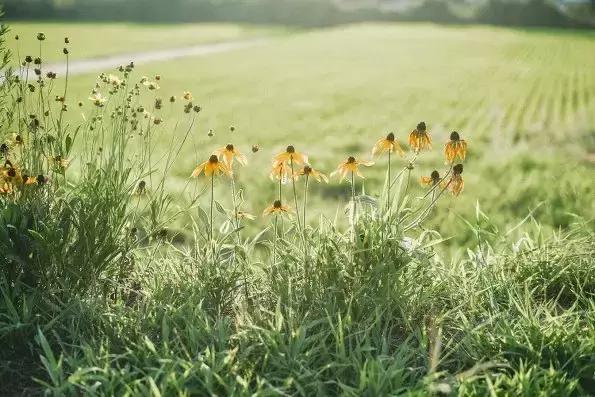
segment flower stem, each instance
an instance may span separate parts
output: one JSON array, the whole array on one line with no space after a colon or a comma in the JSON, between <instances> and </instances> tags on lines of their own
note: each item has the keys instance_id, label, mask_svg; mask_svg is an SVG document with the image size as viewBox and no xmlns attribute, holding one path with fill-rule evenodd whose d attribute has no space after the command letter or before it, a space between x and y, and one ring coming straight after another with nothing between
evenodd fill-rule
<instances>
[{"instance_id":1,"label":"flower stem","mask_svg":"<svg viewBox=\"0 0 595 397\"><path fill-rule=\"evenodd\" d=\"M391 190L391 150L389 150L388 153L388 160L387 181L387 207L389 219L390 219L392 209Z\"/></svg>"},{"instance_id":2,"label":"flower stem","mask_svg":"<svg viewBox=\"0 0 595 397\"><path fill-rule=\"evenodd\" d=\"M352 223L353 237L355 241L355 228L357 217L357 206L355 196L355 172L351 170L351 179L352 207Z\"/></svg>"},{"instance_id":3,"label":"flower stem","mask_svg":"<svg viewBox=\"0 0 595 397\"><path fill-rule=\"evenodd\" d=\"M240 226L238 211L238 206L236 198L235 177L232 173L231 181L232 193L232 203L234 211L235 225L236 230L237 242L239 244L241 243Z\"/></svg>"},{"instance_id":4,"label":"flower stem","mask_svg":"<svg viewBox=\"0 0 595 397\"><path fill-rule=\"evenodd\" d=\"M296 212L296 216L298 223L298 232L302 232L301 220L299 212L298 202L296 188L294 173L294 165L293 158L290 158L291 176L292 183L292 187L294 199L294 203Z\"/></svg>"},{"instance_id":5,"label":"flower stem","mask_svg":"<svg viewBox=\"0 0 595 397\"><path fill-rule=\"evenodd\" d=\"M214 196L214 172L211 176L211 190L210 211L210 225L209 242L212 243L213 237L213 216Z\"/></svg>"}]
</instances>

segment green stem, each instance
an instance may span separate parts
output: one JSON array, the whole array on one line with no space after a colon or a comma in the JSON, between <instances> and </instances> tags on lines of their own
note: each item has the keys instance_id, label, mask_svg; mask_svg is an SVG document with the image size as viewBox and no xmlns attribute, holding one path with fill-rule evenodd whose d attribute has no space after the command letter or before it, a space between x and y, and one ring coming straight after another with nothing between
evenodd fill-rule
<instances>
[{"instance_id":1,"label":"green stem","mask_svg":"<svg viewBox=\"0 0 595 397\"><path fill-rule=\"evenodd\" d=\"M212 243L213 237L213 216L214 196L214 171L211 177L211 190L210 211L210 226L209 243Z\"/></svg>"},{"instance_id":2,"label":"green stem","mask_svg":"<svg viewBox=\"0 0 595 397\"><path fill-rule=\"evenodd\" d=\"M295 180L294 173L294 165L293 158L290 158L291 176L292 183L292 187L294 199L294 203L296 212L296 216L298 223L298 230L301 234L302 231L300 214L299 213L298 201L297 196Z\"/></svg>"},{"instance_id":3,"label":"green stem","mask_svg":"<svg viewBox=\"0 0 595 397\"><path fill-rule=\"evenodd\" d=\"M388 186L387 191L387 206L389 218L390 219L391 212L392 208L391 191L391 150L389 150L388 153L388 169L387 182Z\"/></svg>"},{"instance_id":4,"label":"green stem","mask_svg":"<svg viewBox=\"0 0 595 397\"><path fill-rule=\"evenodd\" d=\"M235 224L237 240L237 243L240 244L241 240L240 229L240 225L238 211L238 207L236 198L235 177L232 173L231 181L232 193L232 203L234 211Z\"/></svg>"}]
</instances>

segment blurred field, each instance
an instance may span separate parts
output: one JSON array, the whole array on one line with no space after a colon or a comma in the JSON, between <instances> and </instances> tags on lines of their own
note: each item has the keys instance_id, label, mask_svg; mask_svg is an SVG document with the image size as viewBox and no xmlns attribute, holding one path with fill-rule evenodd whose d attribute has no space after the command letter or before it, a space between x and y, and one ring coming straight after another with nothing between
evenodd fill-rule
<instances>
[{"instance_id":1,"label":"blurred field","mask_svg":"<svg viewBox=\"0 0 595 397\"><path fill-rule=\"evenodd\" d=\"M12 39L8 41L9 47L15 55L18 51L22 56L29 55L37 56L39 52L39 44L35 39L37 32L44 32L47 38L44 44L46 50L42 52L44 60L48 62L62 61L63 57L62 50L64 37L68 37L71 41L70 48L75 58L97 57L117 54L186 46L242 39L272 33L272 29L231 24L220 24L214 23L169 25L165 24L111 23L63 23L15 22L10 24L11 33L9 37L20 36L19 44Z\"/></svg>"},{"instance_id":2,"label":"blurred field","mask_svg":"<svg viewBox=\"0 0 595 397\"><path fill-rule=\"evenodd\" d=\"M465 168L466 189L462 197L443 199L436 223L442 232L463 242L475 236L460 218L474 219L476 203L501 227L514 226L542 202L546 202L533 213L541 223L554 227L565 226L573 221L573 214L593 218L593 158L595 150L595 34L582 32L530 31L480 27L442 27L430 25L358 25L273 38L264 46L205 57L158 63L140 67L135 76L161 74L162 88L157 95L164 98L191 90L197 103L203 107L200 122L175 169L175 180L171 180L173 193L182 190L193 167L214 149L230 141L247 153L253 144L261 145L261 151L250 156L250 165L238 175L251 211L257 213L274 197L275 185L267 179L270 157L290 143L310 155L313 166L329 172L348 155L368 158L374 141L393 130L404 147L408 133L421 119L427 121L435 143L433 153L422 156L411 176L410 189L419 189L418 178L444 166L441 152L451 130L458 130L471 146ZM332 218L348 197L349 185L336 183L312 188L312 218L322 213ZM375 167L365 170L367 191L379 192L387 160L380 158ZM164 146L169 142L168 131L182 113L182 103L176 103L172 111L164 110ZM70 86L85 100L94 81L94 76L76 76ZM394 165L401 169L407 162L399 158ZM214 129L215 137L207 138L208 129ZM177 35L175 28L164 36ZM228 127L237 127L232 137Z\"/></svg>"}]
</instances>

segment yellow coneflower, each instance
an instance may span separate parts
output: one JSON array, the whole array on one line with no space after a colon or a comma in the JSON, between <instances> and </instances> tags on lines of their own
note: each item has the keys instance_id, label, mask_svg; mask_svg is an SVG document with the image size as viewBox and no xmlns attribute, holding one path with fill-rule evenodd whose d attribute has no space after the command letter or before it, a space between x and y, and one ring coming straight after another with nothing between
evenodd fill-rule
<instances>
[{"instance_id":1,"label":"yellow coneflower","mask_svg":"<svg viewBox=\"0 0 595 397\"><path fill-rule=\"evenodd\" d=\"M463 169L463 164L458 164L453 167L452 171L453 173L447 185L447 186L454 196L458 196L462 191L464 187L464 181L462 177Z\"/></svg>"},{"instance_id":2,"label":"yellow coneflower","mask_svg":"<svg viewBox=\"0 0 595 397\"><path fill-rule=\"evenodd\" d=\"M290 214L293 212L291 208L282 204L281 200L275 200L272 205L268 206L263 212L263 216L265 216L273 214L282 214L280 215Z\"/></svg>"},{"instance_id":3,"label":"yellow coneflower","mask_svg":"<svg viewBox=\"0 0 595 397\"><path fill-rule=\"evenodd\" d=\"M51 164L62 170L67 168L70 164L70 160L66 159L59 155L58 155L49 159Z\"/></svg>"},{"instance_id":4,"label":"yellow coneflower","mask_svg":"<svg viewBox=\"0 0 595 397\"><path fill-rule=\"evenodd\" d=\"M286 147L286 151L280 153L275 156L273 160L274 164L282 162L292 162L295 164L300 165L304 164L308 162L308 156L302 153L296 151L294 146L290 145Z\"/></svg>"},{"instance_id":5,"label":"yellow coneflower","mask_svg":"<svg viewBox=\"0 0 595 397\"><path fill-rule=\"evenodd\" d=\"M0 178L5 182L11 185L20 185L24 182L20 171L8 160L4 163L4 166L0 167Z\"/></svg>"},{"instance_id":6,"label":"yellow coneflower","mask_svg":"<svg viewBox=\"0 0 595 397\"><path fill-rule=\"evenodd\" d=\"M247 212L242 211L238 211L237 214L237 218L240 219L255 220L256 218L256 216Z\"/></svg>"},{"instance_id":7,"label":"yellow coneflower","mask_svg":"<svg viewBox=\"0 0 595 397\"><path fill-rule=\"evenodd\" d=\"M247 157L243 154L236 148L235 148L233 144L229 143L224 147L217 149L212 153L217 156L224 161L227 165L232 166L234 159L236 159L240 164L245 166L247 163Z\"/></svg>"},{"instance_id":8,"label":"yellow coneflower","mask_svg":"<svg viewBox=\"0 0 595 397\"><path fill-rule=\"evenodd\" d=\"M395 135L391 131L386 137L381 139L376 142L372 150L372 154L373 156L381 154L387 152L391 153L394 152L398 152L402 156L405 154L401 147L395 139Z\"/></svg>"},{"instance_id":9,"label":"yellow coneflower","mask_svg":"<svg viewBox=\"0 0 595 397\"><path fill-rule=\"evenodd\" d=\"M289 166L284 162L278 162L273 164L271 171L269 176L272 181L276 179L280 181L280 183L285 184L288 180L291 170Z\"/></svg>"},{"instance_id":10,"label":"yellow coneflower","mask_svg":"<svg viewBox=\"0 0 595 397\"><path fill-rule=\"evenodd\" d=\"M346 159L347 160L343 162L338 166L336 170L331 173L331 178L335 175L339 176L341 180L345 179L350 172L364 179L364 176L360 173L359 168L360 165L365 166L370 166L375 163L371 161L357 160L355 157L351 156Z\"/></svg>"},{"instance_id":11,"label":"yellow coneflower","mask_svg":"<svg viewBox=\"0 0 595 397\"><path fill-rule=\"evenodd\" d=\"M13 193L13 186L11 183L4 181L0 181L0 194L5 195Z\"/></svg>"},{"instance_id":12,"label":"yellow coneflower","mask_svg":"<svg viewBox=\"0 0 595 397\"><path fill-rule=\"evenodd\" d=\"M409 144L412 149L416 152L426 149L431 149L431 137L429 136L425 122L420 122L414 130L410 132L409 139Z\"/></svg>"},{"instance_id":13,"label":"yellow coneflower","mask_svg":"<svg viewBox=\"0 0 595 397\"><path fill-rule=\"evenodd\" d=\"M98 92L96 92L92 94L88 99L94 103L94 105L100 107L104 105L106 101L106 98L102 96L102 94Z\"/></svg>"},{"instance_id":14,"label":"yellow coneflower","mask_svg":"<svg viewBox=\"0 0 595 397\"><path fill-rule=\"evenodd\" d=\"M28 177L22 179L24 179L24 184L27 185L35 185L39 184L38 178L34 176L26 176Z\"/></svg>"},{"instance_id":15,"label":"yellow coneflower","mask_svg":"<svg viewBox=\"0 0 595 397\"><path fill-rule=\"evenodd\" d=\"M184 91L183 94L183 99L188 100L186 101L191 101L193 98L192 93L188 91Z\"/></svg>"},{"instance_id":16,"label":"yellow coneflower","mask_svg":"<svg viewBox=\"0 0 595 397\"><path fill-rule=\"evenodd\" d=\"M220 173L224 173L231 177L232 172L228 165L223 162L219 162L218 156L214 155L211 155L208 160L202 163L195 168L191 175L193 177L198 177L203 171L206 176L216 176Z\"/></svg>"},{"instance_id":17,"label":"yellow coneflower","mask_svg":"<svg viewBox=\"0 0 595 397\"><path fill-rule=\"evenodd\" d=\"M323 181L327 183L330 181L326 175L319 171L314 169L308 165L305 165L305 166L296 172L295 177L302 176L306 176L314 178L316 181L321 182Z\"/></svg>"},{"instance_id":18,"label":"yellow coneflower","mask_svg":"<svg viewBox=\"0 0 595 397\"><path fill-rule=\"evenodd\" d=\"M439 183L440 181L440 176L438 171L434 170L430 175L431 176L422 176L421 179L421 183L425 185L429 185L433 186Z\"/></svg>"},{"instance_id":19,"label":"yellow coneflower","mask_svg":"<svg viewBox=\"0 0 595 397\"><path fill-rule=\"evenodd\" d=\"M467 144L465 140L460 139L459 132L453 131L450 135L450 140L445 146L445 153L446 159L449 164L453 163L457 156L463 161L465 160L467 149Z\"/></svg>"}]
</instances>

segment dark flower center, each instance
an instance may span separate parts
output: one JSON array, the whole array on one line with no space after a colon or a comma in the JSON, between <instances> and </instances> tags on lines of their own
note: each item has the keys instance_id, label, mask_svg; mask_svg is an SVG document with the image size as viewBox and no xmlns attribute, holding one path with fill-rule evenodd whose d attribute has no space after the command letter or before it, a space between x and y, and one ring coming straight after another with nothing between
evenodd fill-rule
<instances>
[{"instance_id":1,"label":"dark flower center","mask_svg":"<svg viewBox=\"0 0 595 397\"><path fill-rule=\"evenodd\" d=\"M289 145L286 150L288 154L289 153L295 153L295 149L294 146L290 145Z\"/></svg>"},{"instance_id":2,"label":"dark flower center","mask_svg":"<svg viewBox=\"0 0 595 397\"><path fill-rule=\"evenodd\" d=\"M356 161L355 157L351 156L349 156L347 160L347 163L355 163Z\"/></svg>"},{"instance_id":3,"label":"dark flower center","mask_svg":"<svg viewBox=\"0 0 595 397\"><path fill-rule=\"evenodd\" d=\"M47 180L45 176L41 174L37 176L37 182L40 184L44 184L46 181Z\"/></svg>"},{"instance_id":4,"label":"dark flower center","mask_svg":"<svg viewBox=\"0 0 595 397\"><path fill-rule=\"evenodd\" d=\"M427 126L426 128L426 123L422 121L423 122L418 123L416 130L421 133L422 133L426 132Z\"/></svg>"},{"instance_id":5,"label":"dark flower center","mask_svg":"<svg viewBox=\"0 0 595 397\"><path fill-rule=\"evenodd\" d=\"M234 149L234 148L233 144L227 144L225 148L226 148L227 151L233 151Z\"/></svg>"},{"instance_id":6,"label":"dark flower center","mask_svg":"<svg viewBox=\"0 0 595 397\"><path fill-rule=\"evenodd\" d=\"M312 172L312 168L311 167L306 165L307 166L304 166L303 170L304 174L308 175L309 174Z\"/></svg>"},{"instance_id":7,"label":"dark flower center","mask_svg":"<svg viewBox=\"0 0 595 397\"><path fill-rule=\"evenodd\" d=\"M217 155L211 155L209 159L209 163L216 164L218 163L218 159Z\"/></svg>"},{"instance_id":8,"label":"dark flower center","mask_svg":"<svg viewBox=\"0 0 595 397\"><path fill-rule=\"evenodd\" d=\"M453 167L453 172L455 175L459 175L462 174L463 170L463 166L462 164L458 164Z\"/></svg>"},{"instance_id":9,"label":"dark flower center","mask_svg":"<svg viewBox=\"0 0 595 397\"><path fill-rule=\"evenodd\" d=\"M16 175L16 170L14 168L10 168L7 173L9 177L15 177Z\"/></svg>"},{"instance_id":10,"label":"dark flower center","mask_svg":"<svg viewBox=\"0 0 595 397\"><path fill-rule=\"evenodd\" d=\"M436 182L437 181L440 179L440 176L438 171L437 170L433 170L435 171L432 171L431 176L432 181Z\"/></svg>"},{"instance_id":11,"label":"dark flower center","mask_svg":"<svg viewBox=\"0 0 595 397\"><path fill-rule=\"evenodd\" d=\"M460 140L460 136L458 132L454 131L450 133L450 140L453 141L458 141Z\"/></svg>"},{"instance_id":12,"label":"dark flower center","mask_svg":"<svg viewBox=\"0 0 595 397\"><path fill-rule=\"evenodd\" d=\"M278 209L280 209L282 206L282 204L280 200L275 200L273 204L273 208Z\"/></svg>"},{"instance_id":13,"label":"dark flower center","mask_svg":"<svg viewBox=\"0 0 595 397\"><path fill-rule=\"evenodd\" d=\"M393 142L395 140L395 136L394 133L390 132L392 133L390 133L386 136L386 140Z\"/></svg>"}]
</instances>

